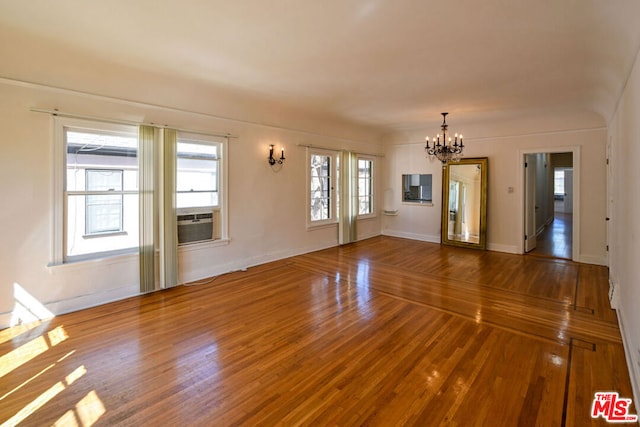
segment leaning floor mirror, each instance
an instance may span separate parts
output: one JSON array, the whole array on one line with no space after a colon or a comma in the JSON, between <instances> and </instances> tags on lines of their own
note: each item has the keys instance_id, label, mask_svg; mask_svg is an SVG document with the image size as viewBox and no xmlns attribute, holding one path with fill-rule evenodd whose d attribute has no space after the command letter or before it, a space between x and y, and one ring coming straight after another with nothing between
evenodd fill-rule
<instances>
[{"instance_id":1,"label":"leaning floor mirror","mask_svg":"<svg viewBox=\"0 0 640 427\"><path fill-rule=\"evenodd\" d=\"M447 163L443 170L442 244L482 249L486 249L486 233L487 223L486 218L487 196L487 176L488 158L466 158L456 162Z\"/></svg>"}]
</instances>

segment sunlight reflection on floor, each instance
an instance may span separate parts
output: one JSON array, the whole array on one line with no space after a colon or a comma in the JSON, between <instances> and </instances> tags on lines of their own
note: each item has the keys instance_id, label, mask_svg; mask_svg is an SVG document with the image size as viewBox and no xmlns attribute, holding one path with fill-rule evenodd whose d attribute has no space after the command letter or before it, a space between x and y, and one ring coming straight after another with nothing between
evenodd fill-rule
<instances>
[{"instance_id":1,"label":"sunlight reflection on floor","mask_svg":"<svg viewBox=\"0 0 640 427\"><path fill-rule=\"evenodd\" d=\"M0 356L0 377L4 376L43 353L50 348L69 338L61 325L48 333L49 341L49 345L44 335L40 336L24 344L7 354Z\"/></svg>"},{"instance_id":2,"label":"sunlight reflection on floor","mask_svg":"<svg viewBox=\"0 0 640 427\"><path fill-rule=\"evenodd\" d=\"M0 343L6 343L12 340L15 347L6 354L0 355L0 378L5 377L51 349L66 341L69 337L64 327L59 326L47 332L49 322L41 322L53 318L54 314L19 284L14 282L14 294L15 302L11 320L11 327L0 332ZM87 370L84 365L80 365L63 379L56 382L42 393L25 405L10 418L1 423L0 427L17 425L28 419L36 421L39 410L87 374ZM94 389L83 397L75 406L64 413L53 425L60 426L80 426L85 427L92 426L106 412L106 408ZM64 360L74 355L75 350L71 350L55 362L43 369L0 397L0 401L29 385L38 377L42 382L43 375L48 372Z\"/></svg>"}]
</instances>

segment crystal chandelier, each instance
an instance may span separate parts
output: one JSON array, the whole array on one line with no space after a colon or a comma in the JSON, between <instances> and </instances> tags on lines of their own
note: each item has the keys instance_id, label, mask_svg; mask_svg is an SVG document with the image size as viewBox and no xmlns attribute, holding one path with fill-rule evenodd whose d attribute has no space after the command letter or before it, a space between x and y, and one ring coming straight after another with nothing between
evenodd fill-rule
<instances>
[{"instance_id":1,"label":"crystal chandelier","mask_svg":"<svg viewBox=\"0 0 640 427\"><path fill-rule=\"evenodd\" d=\"M433 146L429 146L429 137L426 137L426 143L425 150L428 155L437 157L444 165L448 162L456 162L460 160L464 148L463 141L463 136L456 133L453 142L451 137L448 137L448 127L446 120L447 112L442 112L443 122L441 126L442 138L442 143L440 142L441 134L437 134L437 136L432 139Z\"/></svg>"}]
</instances>

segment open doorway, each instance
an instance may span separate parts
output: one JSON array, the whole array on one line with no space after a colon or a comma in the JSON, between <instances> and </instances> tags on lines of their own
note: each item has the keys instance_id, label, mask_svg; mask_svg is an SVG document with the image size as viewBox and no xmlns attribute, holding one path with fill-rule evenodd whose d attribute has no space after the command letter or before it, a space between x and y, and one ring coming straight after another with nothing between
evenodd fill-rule
<instances>
[{"instance_id":1,"label":"open doorway","mask_svg":"<svg viewBox=\"0 0 640 427\"><path fill-rule=\"evenodd\" d=\"M573 229L574 222L573 218L574 190L573 169L574 157L572 152L561 152L557 153L531 153L525 155L525 253L558 258L572 259L574 242Z\"/></svg>"}]
</instances>

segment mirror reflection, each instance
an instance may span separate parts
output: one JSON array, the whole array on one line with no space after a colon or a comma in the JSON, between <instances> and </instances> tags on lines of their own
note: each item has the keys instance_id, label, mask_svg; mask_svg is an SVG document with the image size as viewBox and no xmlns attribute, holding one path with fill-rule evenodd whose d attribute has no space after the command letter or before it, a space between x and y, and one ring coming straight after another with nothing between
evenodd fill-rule
<instances>
[{"instance_id":1,"label":"mirror reflection","mask_svg":"<svg viewBox=\"0 0 640 427\"><path fill-rule=\"evenodd\" d=\"M465 159L458 162L446 164L444 172L443 191L443 200L442 243L454 245L485 248L486 224L486 190L487 158L479 159Z\"/></svg>"}]
</instances>

